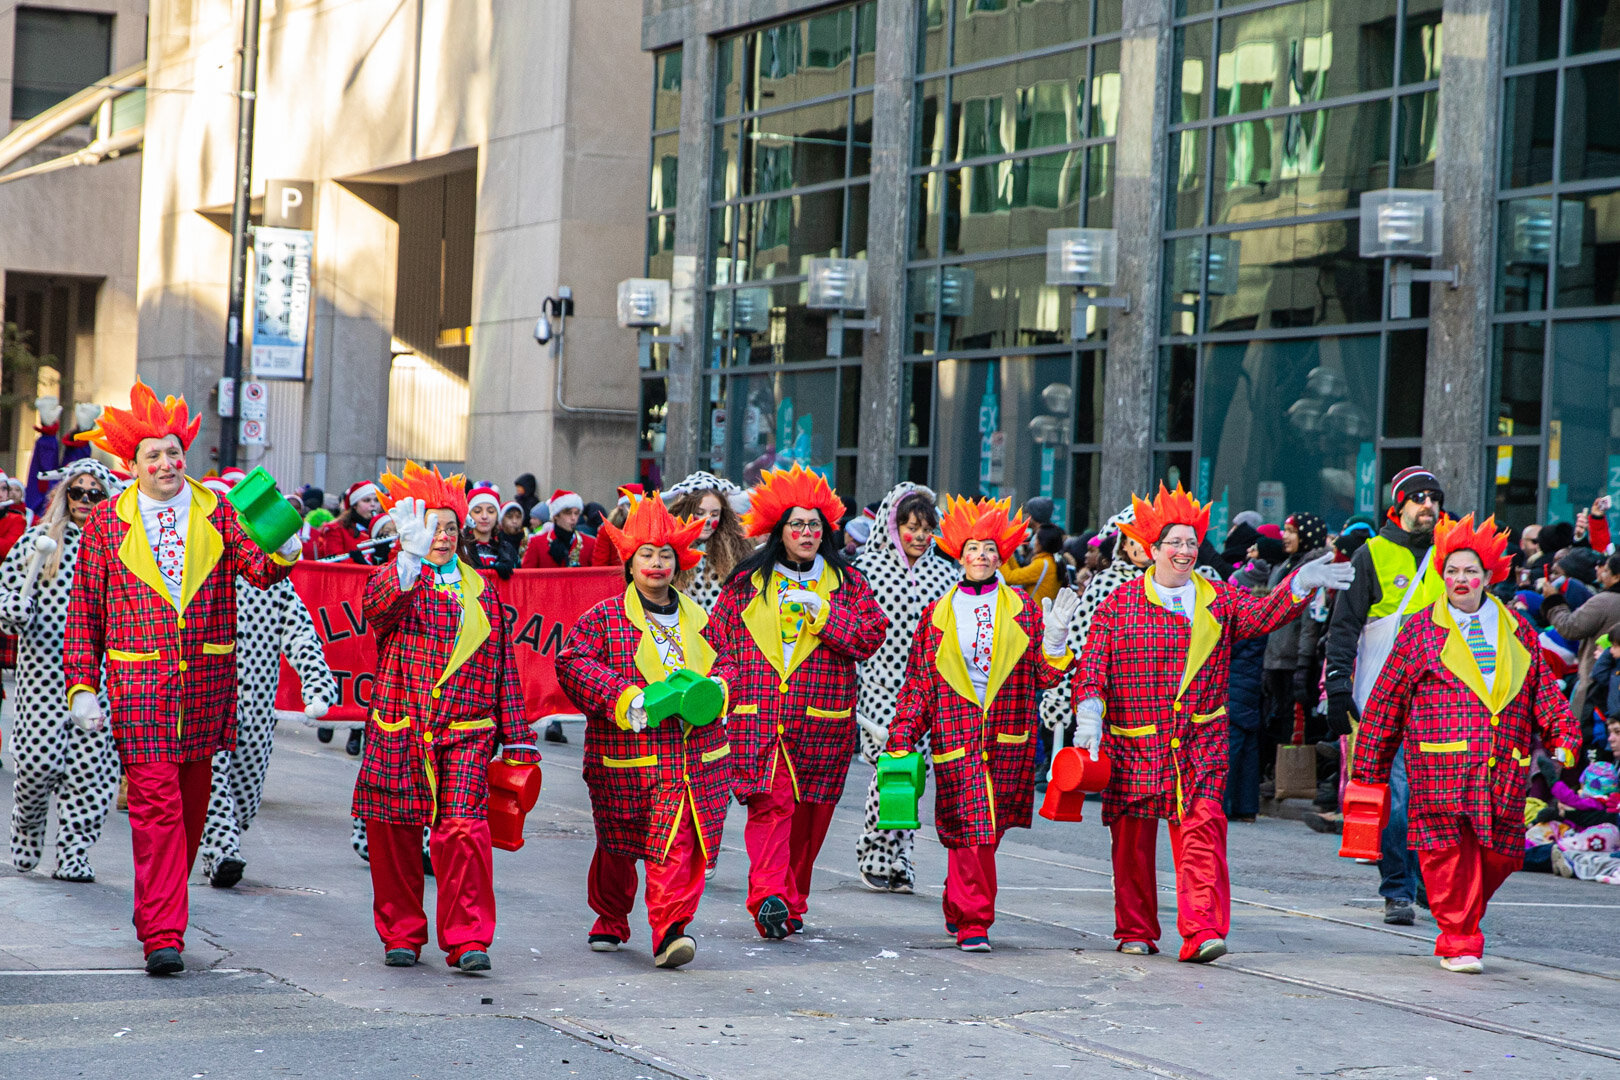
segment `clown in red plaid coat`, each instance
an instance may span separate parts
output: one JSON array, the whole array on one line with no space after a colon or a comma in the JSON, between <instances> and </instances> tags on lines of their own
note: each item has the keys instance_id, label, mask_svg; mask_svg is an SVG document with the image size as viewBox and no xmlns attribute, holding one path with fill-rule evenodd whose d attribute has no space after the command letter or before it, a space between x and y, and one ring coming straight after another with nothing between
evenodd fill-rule
<instances>
[{"instance_id":1,"label":"clown in red plaid coat","mask_svg":"<svg viewBox=\"0 0 1620 1080\"><path fill-rule=\"evenodd\" d=\"M646 904L657 966L674 969L694 959L695 943L687 931L702 896L706 868L715 862L730 794L730 748L724 724L717 722L693 726L676 716L649 727L643 691L679 670L708 676L716 656L707 636L708 617L699 605L670 586L676 572L693 568L702 554L692 548L704 522L675 519L655 493L646 499L634 494L622 528L605 522L596 544L619 552L631 583L623 595L601 602L577 621L557 659L558 680L587 718L584 767L598 839L587 882L588 902L598 916L587 938L593 951L616 951L630 936L629 916L637 888L637 860L646 863Z\"/></svg>"},{"instance_id":2,"label":"clown in red plaid coat","mask_svg":"<svg viewBox=\"0 0 1620 1080\"><path fill-rule=\"evenodd\" d=\"M943 903L946 925L963 951L988 951L996 894L996 849L1006 829L1029 827L1034 794L1035 756L1031 742L1037 727L1040 692L1057 685L1073 658L1066 644L1070 621L1078 608L1078 594L1065 588L1039 612L1025 592L1000 582L996 572L1027 535L1027 526L1020 514L1009 520L1010 501L955 499L941 521L940 549L963 565L964 579L923 611L886 748L891 755L908 753L927 735L934 769L937 833L949 856Z\"/></svg>"},{"instance_id":3,"label":"clown in red plaid coat","mask_svg":"<svg viewBox=\"0 0 1620 1080\"><path fill-rule=\"evenodd\" d=\"M1133 954L1156 953L1159 934L1154 854L1158 819L1168 819L1176 869L1178 928L1183 938L1181 960L1204 963L1224 955L1230 920L1230 893L1226 859L1226 823L1222 803L1228 768L1227 700L1231 641L1262 636L1300 615L1316 587L1344 588L1352 576L1348 564L1331 564L1331 557L1307 563L1264 598L1208 581L1194 570L1210 512L1179 488L1172 494L1162 488L1152 504L1133 497L1134 522L1121 529L1150 551L1155 563L1143 578L1120 587L1098 609L1074 675L1071 699L1077 702L1074 746L1107 751L1113 776L1104 794L1104 820L1111 828L1119 950Z\"/></svg>"},{"instance_id":4,"label":"clown in red plaid coat","mask_svg":"<svg viewBox=\"0 0 1620 1080\"><path fill-rule=\"evenodd\" d=\"M791 471L771 470L753 492L745 532L768 539L755 555L738 566L710 613L711 639L718 655L714 673L729 686L731 755L734 793L749 809L744 841L751 861L747 905L762 936L778 940L802 928L814 859L821 848L858 742L855 716L856 664L873 654L886 637L888 622L863 578L840 557L833 533L844 507L822 477L797 465Z\"/></svg>"},{"instance_id":5,"label":"clown in red plaid coat","mask_svg":"<svg viewBox=\"0 0 1620 1080\"><path fill-rule=\"evenodd\" d=\"M467 511L463 480L407 463L402 476L384 475L385 505L399 528L398 554L370 575L364 599L364 614L377 636L379 655L361 766L351 812L366 822L374 896L374 919L388 966L414 965L428 937L423 902L422 827L431 826L431 854L437 885L437 937L450 965L464 971L487 971L495 926L491 832L487 820L488 768L499 744L507 761L528 765L540 760L526 722L512 644L496 589L456 555L459 532Z\"/></svg>"},{"instance_id":6,"label":"clown in red plaid coat","mask_svg":"<svg viewBox=\"0 0 1620 1080\"><path fill-rule=\"evenodd\" d=\"M80 728L97 730L105 723L96 694L104 659L111 727L126 777L135 872L135 924L152 975L183 971L184 933L188 918L186 882L200 843L208 805L214 753L234 749L236 740L236 576L263 589L286 577L299 554L296 536L269 558L246 537L231 506L185 475L185 453L200 426L181 399L160 400L139 381L132 391L130 411L107 408L89 439L126 462L136 475L136 485L97 509L84 530L66 625L64 667L71 715Z\"/></svg>"},{"instance_id":7,"label":"clown in red plaid coat","mask_svg":"<svg viewBox=\"0 0 1620 1080\"><path fill-rule=\"evenodd\" d=\"M1432 912L1441 930L1434 949L1447 971L1482 972L1483 937L1478 926L1490 896L1524 860L1524 812L1534 743L1537 738L1557 760L1570 765L1581 742L1579 730L1539 647L1535 629L1486 591L1487 585L1505 580L1511 568L1505 529L1498 535L1491 517L1476 531L1471 515L1460 522L1442 522L1436 529L1432 568L1444 579L1444 596L1406 621L1373 688L1355 740L1352 778L1376 786L1386 806L1389 773L1397 749L1404 745L1410 785L1408 836L1423 874Z\"/></svg>"}]
</instances>

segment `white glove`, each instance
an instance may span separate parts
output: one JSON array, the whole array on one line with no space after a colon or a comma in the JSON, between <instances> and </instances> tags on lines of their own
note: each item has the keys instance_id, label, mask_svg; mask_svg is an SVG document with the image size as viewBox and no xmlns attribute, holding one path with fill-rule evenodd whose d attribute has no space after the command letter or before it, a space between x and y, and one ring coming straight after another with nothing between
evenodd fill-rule
<instances>
[{"instance_id":1,"label":"white glove","mask_svg":"<svg viewBox=\"0 0 1620 1080\"><path fill-rule=\"evenodd\" d=\"M638 693L632 700L627 711L627 718L630 724L631 730L637 733L643 732L647 726L648 719L645 707L644 695Z\"/></svg>"},{"instance_id":2,"label":"white glove","mask_svg":"<svg viewBox=\"0 0 1620 1080\"><path fill-rule=\"evenodd\" d=\"M319 720L326 716L329 707L327 703L318 699L312 699L305 702L304 715L311 720Z\"/></svg>"},{"instance_id":3,"label":"white glove","mask_svg":"<svg viewBox=\"0 0 1620 1080\"><path fill-rule=\"evenodd\" d=\"M1354 580L1355 572L1350 562L1335 562L1335 556L1330 553L1316 560L1304 564L1295 573L1291 581L1291 591L1296 598L1303 598L1316 589L1324 587L1335 590L1347 589Z\"/></svg>"},{"instance_id":4,"label":"white glove","mask_svg":"<svg viewBox=\"0 0 1620 1080\"><path fill-rule=\"evenodd\" d=\"M290 562L297 560L301 556L302 540L299 534L295 532L277 549L276 553L282 560Z\"/></svg>"},{"instance_id":5,"label":"white glove","mask_svg":"<svg viewBox=\"0 0 1620 1080\"><path fill-rule=\"evenodd\" d=\"M1055 598L1042 600L1044 624L1043 650L1047 656L1057 658L1065 655L1070 627L1079 607L1080 596L1071 589L1061 589Z\"/></svg>"},{"instance_id":6,"label":"white glove","mask_svg":"<svg viewBox=\"0 0 1620 1080\"><path fill-rule=\"evenodd\" d=\"M82 732L93 733L99 731L104 727L106 722L96 694L88 690L81 689L74 692L69 703L72 721Z\"/></svg>"},{"instance_id":7,"label":"white glove","mask_svg":"<svg viewBox=\"0 0 1620 1080\"><path fill-rule=\"evenodd\" d=\"M401 589L415 586L423 561L431 549L438 513L425 513L421 499L407 498L400 500L388 511L396 526L399 549L397 563Z\"/></svg>"},{"instance_id":8,"label":"white glove","mask_svg":"<svg viewBox=\"0 0 1620 1080\"><path fill-rule=\"evenodd\" d=\"M822 598L817 593L800 588L791 588L783 591L781 598L784 603L799 603L803 605L812 621L819 617L823 604Z\"/></svg>"},{"instance_id":9,"label":"white glove","mask_svg":"<svg viewBox=\"0 0 1620 1080\"><path fill-rule=\"evenodd\" d=\"M1076 709L1076 722L1071 744L1075 748L1089 751L1093 759L1097 759L1101 740L1104 711L1104 702L1097 698L1090 698L1080 703Z\"/></svg>"},{"instance_id":10,"label":"white glove","mask_svg":"<svg viewBox=\"0 0 1620 1080\"><path fill-rule=\"evenodd\" d=\"M889 728L873 721L857 713L856 719L859 727L867 732L875 742L877 751L882 752L889 738Z\"/></svg>"}]
</instances>

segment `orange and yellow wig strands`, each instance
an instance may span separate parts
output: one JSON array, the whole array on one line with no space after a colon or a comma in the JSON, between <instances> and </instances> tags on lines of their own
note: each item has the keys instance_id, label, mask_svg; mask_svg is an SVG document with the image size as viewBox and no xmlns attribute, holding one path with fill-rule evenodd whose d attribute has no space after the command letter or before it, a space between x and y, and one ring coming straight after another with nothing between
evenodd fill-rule
<instances>
[{"instance_id":1,"label":"orange and yellow wig strands","mask_svg":"<svg viewBox=\"0 0 1620 1080\"><path fill-rule=\"evenodd\" d=\"M1488 517L1476 530L1471 513L1459 521L1443 520L1435 527L1433 564L1436 571L1442 573L1448 556L1460 550L1472 550L1479 558L1493 585L1505 581L1512 569L1512 557L1506 553L1509 536L1507 529L1497 531L1494 516Z\"/></svg>"},{"instance_id":2,"label":"orange and yellow wig strands","mask_svg":"<svg viewBox=\"0 0 1620 1080\"><path fill-rule=\"evenodd\" d=\"M1194 530L1198 543L1202 545L1209 526L1210 507L1195 500L1178 484L1174 492L1168 492L1161 481L1158 494L1151 503L1132 494L1134 522L1120 525L1121 531L1147 549L1158 543L1166 528L1177 525L1189 526Z\"/></svg>"},{"instance_id":3,"label":"orange and yellow wig strands","mask_svg":"<svg viewBox=\"0 0 1620 1080\"><path fill-rule=\"evenodd\" d=\"M947 497L945 513L942 517L937 541L939 548L953 559L959 560L963 546L970 540L990 540L995 542L1002 561L1006 562L1027 536L1029 527L1020 511L1010 516L1011 499L996 500L986 499L971 500L961 497Z\"/></svg>"},{"instance_id":4,"label":"orange and yellow wig strands","mask_svg":"<svg viewBox=\"0 0 1620 1080\"><path fill-rule=\"evenodd\" d=\"M105 408L95 428L82 437L126 463L133 463L140 441L150 438L162 438L172 434L177 437L182 448L187 450L200 430L201 417L191 418L185 400L171 395L160 402L149 386L138 379L131 391L131 409L124 410L109 406Z\"/></svg>"},{"instance_id":5,"label":"orange and yellow wig strands","mask_svg":"<svg viewBox=\"0 0 1620 1080\"><path fill-rule=\"evenodd\" d=\"M745 534L750 537L767 536L794 507L817 509L824 515L830 527L836 528L844 513L844 505L821 475L796 464L789 470L774 470L766 472L751 494L750 510L743 523Z\"/></svg>"},{"instance_id":6,"label":"orange and yellow wig strands","mask_svg":"<svg viewBox=\"0 0 1620 1080\"><path fill-rule=\"evenodd\" d=\"M630 508L623 527L616 527L604 519L599 529L598 544L605 539L613 545L621 561L627 562L640 547L647 545L661 548L667 546L674 550L680 570L689 570L700 561L703 553L691 547L701 534L704 524L701 519L675 517L667 508L656 491L646 497L631 495Z\"/></svg>"},{"instance_id":7,"label":"orange and yellow wig strands","mask_svg":"<svg viewBox=\"0 0 1620 1080\"><path fill-rule=\"evenodd\" d=\"M385 509L390 509L402 499L413 498L422 500L424 510L448 510L456 515L457 521L463 523L467 520L468 510L464 476L458 473L444 478L435 466L431 471L413 462L407 461L400 477L386 472L379 480L386 492L380 498Z\"/></svg>"}]
</instances>

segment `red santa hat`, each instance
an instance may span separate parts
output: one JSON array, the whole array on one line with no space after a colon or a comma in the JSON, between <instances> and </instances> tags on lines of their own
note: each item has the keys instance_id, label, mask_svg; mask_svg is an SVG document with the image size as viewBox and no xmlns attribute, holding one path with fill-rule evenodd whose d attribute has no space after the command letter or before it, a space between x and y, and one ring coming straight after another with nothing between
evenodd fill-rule
<instances>
[{"instance_id":1,"label":"red santa hat","mask_svg":"<svg viewBox=\"0 0 1620 1080\"><path fill-rule=\"evenodd\" d=\"M632 483L618 487L618 497L617 506L628 506L632 501L632 497L639 499L645 496L645 490L643 485L639 483Z\"/></svg>"},{"instance_id":2,"label":"red santa hat","mask_svg":"<svg viewBox=\"0 0 1620 1080\"><path fill-rule=\"evenodd\" d=\"M559 513L571 509L583 511L584 504L581 496L574 492L558 488L547 501L550 519L555 519Z\"/></svg>"},{"instance_id":3,"label":"red santa hat","mask_svg":"<svg viewBox=\"0 0 1620 1080\"><path fill-rule=\"evenodd\" d=\"M342 505L344 509L352 508L357 501L369 496L381 499L381 492L375 481L363 480L350 485L342 497Z\"/></svg>"},{"instance_id":4,"label":"red santa hat","mask_svg":"<svg viewBox=\"0 0 1620 1080\"><path fill-rule=\"evenodd\" d=\"M204 487L218 495L222 496L228 494L233 485L219 476L205 477L201 482Z\"/></svg>"},{"instance_id":5,"label":"red santa hat","mask_svg":"<svg viewBox=\"0 0 1620 1080\"><path fill-rule=\"evenodd\" d=\"M527 521L527 515L522 504L515 501L509 501L501 505L498 517L503 519L509 511L516 510Z\"/></svg>"},{"instance_id":6,"label":"red santa hat","mask_svg":"<svg viewBox=\"0 0 1620 1080\"><path fill-rule=\"evenodd\" d=\"M220 478L228 484L233 487L246 477L246 472L239 467L233 466L221 471Z\"/></svg>"},{"instance_id":7,"label":"red santa hat","mask_svg":"<svg viewBox=\"0 0 1620 1080\"><path fill-rule=\"evenodd\" d=\"M497 488L492 485L486 483L477 485L469 492L467 503L469 511L482 504L487 504L493 507L499 507L501 502L500 494Z\"/></svg>"}]
</instances>

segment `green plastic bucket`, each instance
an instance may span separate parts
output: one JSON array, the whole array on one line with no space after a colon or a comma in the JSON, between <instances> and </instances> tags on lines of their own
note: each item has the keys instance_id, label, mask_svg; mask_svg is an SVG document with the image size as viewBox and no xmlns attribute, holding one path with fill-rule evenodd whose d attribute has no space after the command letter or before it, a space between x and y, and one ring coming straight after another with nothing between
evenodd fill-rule
<instances>
[{"instance_id":1,"label":"green plastic bucket","mask_svg":"<svg viewBox=\"0 0 1620 1080\"><path fill-rule=\"evenodd\" d=\"M292 504L279 493L274 478L261 466L254 469L235 485L225 497L236 510L241 527L260 549L267 554L278 550L302 527L302 519Z\"/></svg>"}]
</instances>

